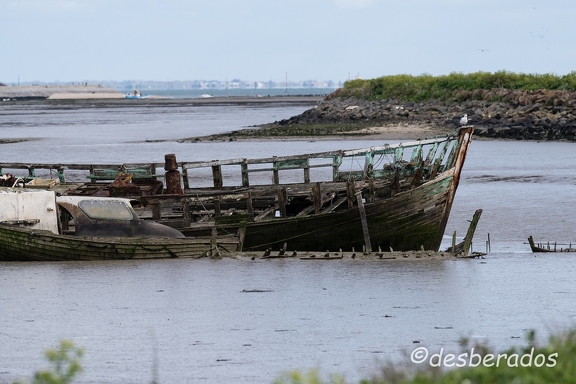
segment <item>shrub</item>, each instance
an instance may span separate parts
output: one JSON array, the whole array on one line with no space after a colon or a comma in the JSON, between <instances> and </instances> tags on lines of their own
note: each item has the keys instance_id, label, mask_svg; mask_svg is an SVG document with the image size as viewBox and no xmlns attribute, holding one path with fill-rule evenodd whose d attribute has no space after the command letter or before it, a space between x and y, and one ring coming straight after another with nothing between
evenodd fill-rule
<instances>
[{"instance_id":1,"label":"shrub","mask_svg":"<svg viewBox=\"0 0 576 384\"><path fill-rule=\"evenodd\" d=\"M62 340L58 349L50 349L45 352L46 359L52 364L52 370L40 370L35 373L32 383L35 384L70 384L77 375L82 372L82 368L80 364L80 360L83 355L83 349L77 347L70 341Z\"/></svg>"},{"instance_id":2,"label":"shrub","mask_svg":"<svg viewBox=\"0 0 576 384\"><path fill-rule=\"evenodd\" d=\"M365 80L357 79L345 82L342 91L338 92L338 97L354 97L372 100L391 98L417 102L435 99L442 100L462 98L462 91L469 91L503 89L528 91L542 89L553 90L576 91L576 70L564 76L559 76L552 74L535 74L515 73L502 70L494 73L486 72L478 72L466 74L455 72L448 75L434 76L427 74L416 76L404 74L394 75Z\"/></svg>"}]
</instances>

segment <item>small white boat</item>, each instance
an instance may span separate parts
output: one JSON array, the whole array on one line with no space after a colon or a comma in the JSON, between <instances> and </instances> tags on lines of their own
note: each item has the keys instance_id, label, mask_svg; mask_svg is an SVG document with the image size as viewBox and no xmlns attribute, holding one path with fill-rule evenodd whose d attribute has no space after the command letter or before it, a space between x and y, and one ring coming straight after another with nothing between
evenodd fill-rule
<instances>
[{"instance_id":1,"label":"small white boat","mask_svg":"<svg viewBox=\"0 0 576 384\"><path fill-rule=\"evenodd\" d=\"M134 90L134 92L129 94L125 95L125 98L130 99L144 99L150 97L147 95L145 96L141 94L138 90Z\"/></svg>"}]
</instances>

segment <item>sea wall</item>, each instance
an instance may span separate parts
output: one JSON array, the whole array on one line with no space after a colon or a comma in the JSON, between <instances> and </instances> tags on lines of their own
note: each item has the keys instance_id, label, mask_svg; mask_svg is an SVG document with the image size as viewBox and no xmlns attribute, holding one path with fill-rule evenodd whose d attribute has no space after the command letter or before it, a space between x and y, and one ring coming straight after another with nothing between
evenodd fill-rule
<instances>
[{"instance_id":1,"label":"sea wall","mask_svg":"<svg viewBox=\"0 0 576 384\"><path fill-rule=\"evenodd\" d=\"M281 124L358 123L392 124L409 123L458 128L460 119L464 114L468 115L469 125L475 125L475 135L484 137L525 140L559 140L576 141L576 92L543 90L529 91L516 91L504 89L493 90L459 91L453 99L446 101L435 100L422 102L417 102L389 99L373 101L348 97L340 97L338 90L328 96L316 106L302 114L280 122Z\"/></svg>"}]
</instances>

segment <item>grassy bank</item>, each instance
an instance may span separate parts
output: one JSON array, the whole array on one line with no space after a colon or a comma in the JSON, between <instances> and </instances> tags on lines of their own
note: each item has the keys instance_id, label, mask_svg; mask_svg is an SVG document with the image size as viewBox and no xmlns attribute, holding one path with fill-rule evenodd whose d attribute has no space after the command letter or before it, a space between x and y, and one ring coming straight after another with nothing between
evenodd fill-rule
<instances>
[{"instance_id":1,"label":"grassy bank","mask_svg":"<svg viewBox=\"0 0 576 384\"><path fill-rule=\"evenodd\" d=\"M460 73L452 73L448 75L436 76L425 74L417 76L407 75L396 75L364 80L358 79L345 82L344 87L333 93L331 97L353 97L370 100L376 100L388 98L418 102L432 100L446 100L453 99L457 101L462 91L468 91L502 89L527 91L544 89L551 90L576 91L576 71L563 76L559 76L552 74L532 74L516 73L505 71L499 71L494 73L488 72L478 72L466 74Z\"/></svg>"}]
</instances>

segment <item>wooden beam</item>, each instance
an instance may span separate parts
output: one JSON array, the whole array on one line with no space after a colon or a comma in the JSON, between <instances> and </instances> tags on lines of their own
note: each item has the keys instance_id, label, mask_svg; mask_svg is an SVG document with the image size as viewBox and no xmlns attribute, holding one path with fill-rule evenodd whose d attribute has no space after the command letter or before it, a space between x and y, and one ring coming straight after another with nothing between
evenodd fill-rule
<instances>
[{"instance_id":1,"label":"wooden beam","mask_svg":"<svg viewBox=\"0 0 576 384\"><path fill-rule=\"evenodd\" d=\"M314 213L316 214L320 213L321 208L322 204L322 200L321 187L319 181L312 186L313 205L314 207Z\"/></svg>"},{"instance_id":2,"label":"wooden beam","mask_svg":"<svg viewBox=\"0 0 576 384\"><path fill-rule=\"evenodd\" d=\"M278 190L278 204L281 216L282 217L286 217L287 215L286 209L287 199L287 192L286 188L281 188L279 189Z\"/></svg>"},{"instance_id":3,"label":"wooden beam","mask_svg":"<svg viewBox=\"0 0 576 384\"><path fill-rule=\"evenodd\" d=\"M364 237L365 249L367 254L371 253L372 249L366 214L362 197L360 190L356 194L356 198L359 210L362 227Z\"/></svg>"}]
</instances>

